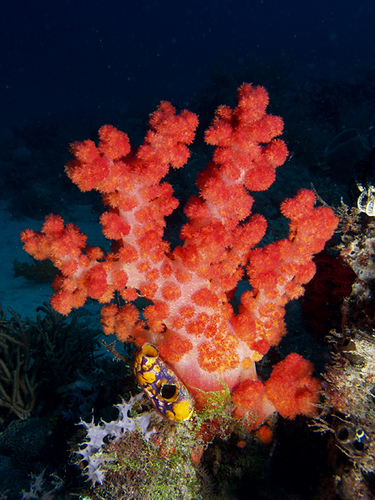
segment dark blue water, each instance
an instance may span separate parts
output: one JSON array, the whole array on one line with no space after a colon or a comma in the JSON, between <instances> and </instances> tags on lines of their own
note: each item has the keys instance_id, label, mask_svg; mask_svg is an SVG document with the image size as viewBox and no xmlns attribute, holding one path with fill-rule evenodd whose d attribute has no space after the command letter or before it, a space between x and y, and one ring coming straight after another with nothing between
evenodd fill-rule
<instances>
[{"instance_id":1,"label":"dark blue water","mask_svg":"<svg viewBox=\"0 0 375 500\"><path fill-rule=\"evenodd\" d=\"M0 20L0 126L3 131L8 125L57 119L59 115L71 116L94 115L109 119L117 113L124 113L135 103L150 112L161 98L181 103L189 102L195 91L206 82L214 66L221 65L237 72L249 66L254 58L267 64L269 60L282 57L298 68L293 76L310 75L349 79L361 67L372 64L375 59L375 4L370 0L327 1L267 0L174 1L166 0L132 1L97 1L69 0L57 2L38 0L8 2L2 6ZM254 82L262 84L261 74L258 82L255 73Z\"/></svg>"}]
</instances>

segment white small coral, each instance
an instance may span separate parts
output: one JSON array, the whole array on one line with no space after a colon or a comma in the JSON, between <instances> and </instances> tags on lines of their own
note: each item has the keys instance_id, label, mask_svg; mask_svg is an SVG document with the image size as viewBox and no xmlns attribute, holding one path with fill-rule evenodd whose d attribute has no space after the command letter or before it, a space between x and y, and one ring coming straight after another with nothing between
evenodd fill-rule
<instances>
[{"instance_id":1,"label":"white small coral","mask_svg":"<svg viewBox=\"0 0 375 500\"><path fill-rule=\"evenodd\" d=\"M143 396L143 393L131 398L127 403L123 400L121 404L115 405L119 411L117 420L109 422L101 420L98 425L94 425L94 419L89 423L81 420L79 425L83 425L86 429L87 434L84 442L79 447L79 451L75 452L82 457L80 461L85 461L87 464L84 469L85 474L94 487L96 483L103 484L105 473L101 466L104 464L115 460L102 452L102 448L105 443L104 438L110 438L116 441L122 438L128 432L140 431L147 441L154 432L154 430L148 431L151 417L151 413L146 413L134 418L128 416L128 413L131 409L135 401L139 401Z\"/></svg>"},{"instance_id":2,"label":"white small coral","mask_svg":"<svg viewBox=\"0 0 375 500\"><path fill-rule=\"evenodd\" d=\"M31 474L31 478L30 491L26 492L25 490L22 490L22 500L51 500L57 498L56 493L62 488L63 484L63 480L53 474L49 478L49 490L46 483L44 475L45 469L38 475ZM44 490L48 489L48 491Z\"/></svg>"}]
</instances>

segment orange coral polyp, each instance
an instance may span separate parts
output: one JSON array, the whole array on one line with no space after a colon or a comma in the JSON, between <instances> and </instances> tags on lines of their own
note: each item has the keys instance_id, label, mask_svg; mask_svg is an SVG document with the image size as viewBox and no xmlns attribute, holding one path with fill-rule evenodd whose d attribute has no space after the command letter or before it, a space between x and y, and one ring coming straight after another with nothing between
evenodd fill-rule
<instances>
[{"instance_id":1,"label":"orange coral polyp","mask_svg":"<svg viewBox=\"0 0 375 500\"><path fill-rule=\"evenodd\" d=\"M167 281L161 289L161 292L164 299L168 301L173 301L178 299L181 295L181 290L179 286L176 283Z\"/></svg>"},{"instance_id":2,"label":"orange coral polyp","mask_svg":"<svg viewBox=\"0 0 375 500\"><path fill-rule=\"evenodd\" d=\"M309 215L313 213L315 201L316 199L314 194L312 191L305 189L301 189L294 198L284 200L281 205L280 208L281 213L286 217L292 220L295 220L307 215Z\"/></svg>"},{"instance_id":3,"label":"orange coral polyp","mask_svg":"<svg viewBox=\"0 0 375 500\"><path fill-rule=\"evenodd\" d=\"M99 260L103 258L104 257L104 253L102 249L98 247L92 246L88 246L86 249L86 253L87 257L91 260Z\"/></svg>"},{"instance_id":4,"label":"orange coral polyp","mask_svg":"<svg viewBox=\"0 0 375 500\"><path fill-rule=\"evenodd\" d=\"M78 262L74 260L72 260L63 265L62 263L61 270L64 275L64 276L71 277L78 271L79 267Z\"/></svg>"},{"instance_id":5,"label":"orange coral polyp","mask_svg":"<svg viewBox=\"0 0 375 500\"><path fill-rule=\"evenodd\" d=\"M118 310L118 305L110 303L112 304L106 304L102 306L100 319L103 330L106 335L110 335L115 333L116 317Z\"/></svg>"},{"instance_id":6,"label":"orange coral polyp","mask_svg":"<svg viewBox=\"0 0 375 500\"><path fill-rule=\"evenodd\" d=\"M283 124L282 119L276 116L264 115L262 118L246 128L247 136L246 141L252 141L255 143L268 143L276 136L282 134Z\"/></svg>"},{"instance_id":7,"label":"orange coral polyp","mask_svg":"<svg viewBox=\"0 0 375 500\"><path fill-rule=\"evenodd\" d=\"M261 406L263 398L265 394L265 388L261 381L257 380L248 380L243 382L233 391L232 396L232 400L236 407L233 412L233 416L236 418L241 418L249 412L257 412Z\"/></svg>"},{"instance_id":8,"label":"orange coral polyp","mask_svg":"<svg viewBox=\"0 0 375 500\"><path fill-rule=\"evenodd\" d=\"M216 294L209 289L207 288L201 288L194 293L191 298L194 303L199 306L207 307L212 308L218 307L219 303L219 300Z\"/></svg>"},{"instance_id":9,"label":"orange coral polyp","mask_svg":"<svg viewBox=\"0 0 375 500\"><path fill-rule=\"evenodd\" d=\"M127 222L117 214L113 212L104 212L100 218L101 223L103 228L103 233L106 238L112 240L116 240L121 238L125 236L129 233L131 228Z\"/></svg>"},{"instance_id":10,"label":"orange coral polyp","mask_svg":"<svg viewBox=\"0 0 375 500\"><path fill-rule=\"evenodd\" d=\"M123 157L126 157L130 152L130 145L128 135L118 130L114 127L110 125L103 125L99 130L99 134L100 142L98 148L100 151L102 153L112 160L118 160Z\"/></svg>"},{"instance_id":11,"label":"orange coral polyp","mask_svg":"<svg viewBox=\"0 0 375 500\"><path fill-rule=\"evenodd\" d=\"M145 318L148 322L153 321L159 321L163 320L167 318L169 314L169 309L168 305L164 302L158 302L154 304L149 306L147 306L144 310L144 316Z\"/></svg>"},{"instance_id":12,"label":"orange coral polyp","mask_svg":"<svg viewBox=\"0 0 375 500\"><path fill-rule=\"evenodd\" d=\"M118 251L118 258L122 263L127 264L131 263L137 260L138 258L138 252L135 246L127 244L122 244Z\"/></svg>"},{"instance_id":13,"label":"orange coral polyp","mask_svg":"<svg viewBox=\"0 0 375 500\"><path fill-rule=\"evenodd\" d=\"M112 285L116 290L120 291L125 288L127 284L129 279L127 273L121 269L114 269L112 270L111 271L111 279Z\"/></svg>"},{"instance_id":14,"label":"orange coral polyp","mask_svg":"<svg viewBox=\"0 0 375 500\"><path fill-rule=\"evenodd\" d=\"M245 176L245 181L244 181L246 188L252 191L263 191L269 188L274 181L276 177L275 169L266 164L258 164L251 172L247 172Z\"/></svg>"},{"instance_id":15,"label":"orange coral polyp","mask_svg":"<svg viewBox=\"0 0 375 500\"><path fill-rule=\"evenodd\" d=\"M197 337L205 333L205 329L208 323L209 318L208 315L203 313L204 314L200 316L193 320L186 323L186 330L188 334L192 335Z\"/></svg>"},{"instance_id":16,"label":"orange coral polyp","mask_svg":"<svg viewBox=\"0 0 375 500\"><path fill-rule=\"evenodd\" d=\"M87 297L86 293L82 290L75 289L73 292L61 290L52 295L51 300L50 298L51 305L56 311L63 315L68 315L73 308L78 308L83 306L85 302Z\"/></svg>"},{"instance_id":17,"label":"orange coral polyp","mask_svg":"<svg viewBox=\"0 0 375 500\"><path fill-rule=\"evenodd\" d=\"M292 419L298 414L303 414L307 416L313 416L317 411L317 405L320 399L319 390L321 385L319 380L312 377L313 365L296 353L291 353L282 361L275 365L270 377L265 384L267 396L275 406L279 414L286 418Z\"/></svg>"},{"instance_id":18,"label":"orange coral polyp","mask_svg":"<svg viewBox=\"0 0 375 500\"><path fill-rule=\"evenodd\" d=\"M235 113L236 113L237 118L240 122L251 123L260 119L265 114L269 101L268 93L263 87L259 86L253 87L251 84L243 83L238 90L238 106Z\"/></svg>"},{"instance_id":19,"label":"orange coral polyp","mask_svg":"<svg viewBox=\"0 0 375 500\"><path fill-rule=\"evenodd\" d=\"M109 286L107 282L107 273L102 264L98 264L89 270L86 275L85 284L87 288L88 294L90 297L96 299L100 301L102 299L103 295L107 293L109 289Z\"/></svg>"},{"instance_id":20,"label":"orange coral polyp","mask_svg":"<svg viewBox=\"0 0 375 500\"><path fill-rule=\"evenodd\" d=\"M187 339L183 338L176 334L172 335L167 335L161 342L158 346L160 356L166 361L171 364L179 362L192 348L192 343Z\"/></svg>"},{"instance_id":21,"label":"orange coral polyp","mask_svg":"<svg viewBox=\"0 0 375 500\"><path fill-rule=\"evenodd\" d=\"M145 282L140 284L139 288L141 296L142 296L150 300L152 300L155 296L158 291L159 286L155 283ZM136 300L134 299L126 299L129 300ZM124 295L123 298L126 300Z\"/></svg>"},{"instance_id":22,"label":"orange coral polyp","mask_svg":"<svg viewBox=\"0 0 375 500\"><path fill-rule=\"evenodd\" d=\"M232 135L233 129L231 124L227 122L217 120L217 122L214 122L205 133L205 140L207 144L214 145L222 144L226 145L230 145L230 139ZM217 112L220 118L224 118L223 113Z\"/></svg>"},{"instance_id":23,"label":"orange coral polyp","mask_svg":"<svg viewBox=\"0 0 375 500\"><path fill-rule=\"evenodd\" d=\"M182 319L190 319L194 317L195 312L195 308L192 306L184 306L179 309L179 313Z\"/></svg>"},{"instance_id":24,"label":"orange coral polyp","mask_svg":"<svg viewBox=\"0 0 375 500\"><path fill-rule=\"evenodd\" d=\"M226 336L218 335L210 339L210 342L202 342L199 348L199 353L198 358L201 368L209 372L217 372L222 373L228 370L235 369L239 363L239 357L235 350L238 343L238 341L234 335L228 334Z\"/></svg>"},{"instance_id":25,"label":"orange coral polyp","mask_svg":"<svg viewBox=\"0 0 375 500\"><path fill-rule=\"evenodd\" d=\"M115 328L116 334L121 341L126 341L130 334L131 334L132 330L139 318L139 313L136 307L132 304L127 304L120 307L117 312L115 318Z\"/></svg>"},{"instance_id":26,"label":"orange coral polyp","mask_svg":"<svg viewBox=\"0 0 375 500\"><path fill-rule=\"evenodd\" d=\"M288 155L288 151L286 145L282 140L278 139L274 139L269 144L264 147L262 153L267 162L275 168L279 166L283 165L286 160Z\"/></svg>"},{"instance_id":27,"label":"orange coral polyp","mask_svg":"<svg viewBox=\"0 0 375 500\"><path fill-rule=\"evenodd\" d=\"M52 238L57 238L61 236L64 230L64 221L60 216L56 216L51 214L52 215L47 216L45 221L42 226L41 231L43 233L47 235Z\"/></svg>"}]
</instances>

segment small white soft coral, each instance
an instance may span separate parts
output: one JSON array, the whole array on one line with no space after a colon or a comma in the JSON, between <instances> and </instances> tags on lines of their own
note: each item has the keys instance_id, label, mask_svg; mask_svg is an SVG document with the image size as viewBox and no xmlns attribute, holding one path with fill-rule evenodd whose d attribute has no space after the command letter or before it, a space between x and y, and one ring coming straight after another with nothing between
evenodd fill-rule
<instances>
[{"instance_id":1,"label":"small white soft coral","mask_svg":"<svg viewBox=\"0 0 375 500\"><path fill-rule=\"evenodd\" d=\"M118 417L115 421L107 422L100 420L99 425L94 424L94 419L88 423L82 420L78 425L83 425L86 429L87 434L84 442L79 447L79 451L75 452L82 457L80 460L88 464L84 467L84 473L91 482L93 487L98 483L102 485L106 474L101 465L115 460L102 452L102 447L106 444L104 439L109 438L116 441L122 438L128 432L133 432L137 430L142 433L147 441L154 432L148 430L152 413L145 413L137 417L129 417L128 414L136 400L137 402L143 397L142 393L134 397L131 397L128 402L123 401L116 406L119 411Z\"/></svg>"}]
</instances>

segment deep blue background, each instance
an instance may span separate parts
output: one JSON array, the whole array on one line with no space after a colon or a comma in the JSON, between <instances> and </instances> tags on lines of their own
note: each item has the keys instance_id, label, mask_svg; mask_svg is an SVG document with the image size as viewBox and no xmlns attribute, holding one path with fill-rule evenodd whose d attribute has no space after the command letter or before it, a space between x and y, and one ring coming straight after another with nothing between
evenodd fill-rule
<instances>
[{"instance_id":1,"label":"deep blue background","mask_svg":"<svg viewBox=\"0 0 375 500\"><path fill-rule=\"evenodd\" d=\"M265 61L282 56L296 64L299 74L349 79L362 67L375 62L375 2L371 0L316 0L312 1L282 0L204 0L173 1L167 0L121 0L79 0L51 1L35 0L3 3L0 15L0 134L13 125L21 126L26 123L59 119L63 115L74 120L87 115L103 114L103 119L109 119L117 113L125 114L134 104L150 113L158 101L164 99L183 104L187 103L196 90L207 81L210 67L219 64L227 64L239 71L253 57Z\"/></svg>"}]
</instances>

